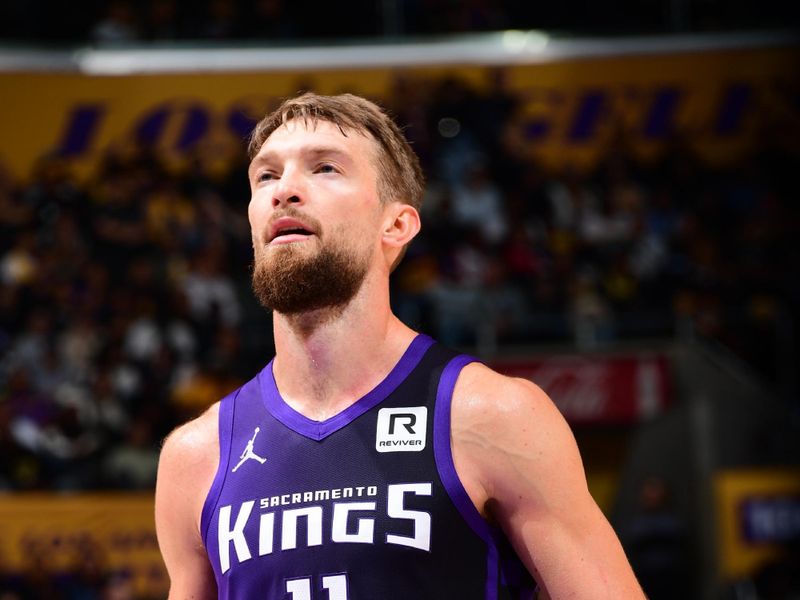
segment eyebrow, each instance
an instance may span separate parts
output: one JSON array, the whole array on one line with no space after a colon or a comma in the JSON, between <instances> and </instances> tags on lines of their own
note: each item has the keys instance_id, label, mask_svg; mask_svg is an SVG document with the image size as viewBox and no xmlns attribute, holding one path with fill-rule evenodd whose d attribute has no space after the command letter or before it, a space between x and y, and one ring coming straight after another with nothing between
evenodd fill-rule
<instances>
[{"instance_id":1,"label":"eyebrow","mask_svg":"<svg viewBox=\"0 0 800 600\"><path fill-rule=\"evenodd\" d=\"M350 154L341 149L334 146L314 146L302 149L301 154L313 158L324 156L328 156L343 159L348 162L352 161ZM274 158L274 153L267 153L258 155L252 160L248 169L248 175L252 176L253 172L259 167L265 163L271 162Z\"/></svg>"}]
</instances>

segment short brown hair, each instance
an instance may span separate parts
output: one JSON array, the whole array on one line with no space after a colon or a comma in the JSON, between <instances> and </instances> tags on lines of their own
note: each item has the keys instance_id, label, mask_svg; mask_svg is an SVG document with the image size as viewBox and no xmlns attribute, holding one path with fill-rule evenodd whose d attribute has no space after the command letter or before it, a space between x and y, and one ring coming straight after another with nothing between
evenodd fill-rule
<instances>
[{"instance_id":1,"label":"short brown hair","mask_svg":"<svg viewBox=\"0 0 800 600\"><path fill-rule=\"evenodd\" d=\"M370 135L378 144L377 168L378 174L378 191L382 202L399 201L410 205L417 209L421 206L424 189L424 178L417 155L413 151L400 129L384 110L374 103L361 97L350 94L327 96L307 92L301 95L285 100L277 109L266 116L256 125L250 137L248 151L251 159L256 155L269 136L277 129L290 120L299 119L305 122L327 121L336 125L345 136L349 130Z\"/></svg>"}]
</instances>

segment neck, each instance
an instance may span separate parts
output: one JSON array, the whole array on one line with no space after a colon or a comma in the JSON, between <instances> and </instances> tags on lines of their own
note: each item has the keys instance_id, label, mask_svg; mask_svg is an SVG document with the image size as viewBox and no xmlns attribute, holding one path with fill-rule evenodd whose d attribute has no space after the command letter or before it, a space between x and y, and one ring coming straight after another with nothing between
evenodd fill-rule
<instances>
[{"instance_id":1,"label":"neck","mask_svg":"<svg viewBox=\"0 0 800 600\"><path fill-rule=\"evenodd\" d=\"M274 314L274 330L276 353L273 369L277 385L284 400L301 414L316 420L324 420L344 410L376 386L394 367L416 334L392 314L389 303L388 283L371 281L368 275L357 295L344 306L294 315Z\"/></svg>"}]
</instances>

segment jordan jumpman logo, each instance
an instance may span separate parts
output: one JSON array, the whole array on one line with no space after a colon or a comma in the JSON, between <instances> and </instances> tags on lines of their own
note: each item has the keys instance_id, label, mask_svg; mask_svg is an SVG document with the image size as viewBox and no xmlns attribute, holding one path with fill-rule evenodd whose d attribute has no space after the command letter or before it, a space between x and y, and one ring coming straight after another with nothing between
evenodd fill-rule
<instances>
[{"instance_id":1,"label":"jordan jumpman logo","mask_svg":"<svg viewBox=\"0 0 800 600\"><path fill-rule=\"evenodd\" d=\"M240 461L232 470L232 472L236 472L241 465L249 459L257 460L259 463L264 464L267 459L261 457L254 453L253 448L255 439L261 428L256 427L252 438L248 442L245 449L240 456Z\"/></svg>"}]
</instances>

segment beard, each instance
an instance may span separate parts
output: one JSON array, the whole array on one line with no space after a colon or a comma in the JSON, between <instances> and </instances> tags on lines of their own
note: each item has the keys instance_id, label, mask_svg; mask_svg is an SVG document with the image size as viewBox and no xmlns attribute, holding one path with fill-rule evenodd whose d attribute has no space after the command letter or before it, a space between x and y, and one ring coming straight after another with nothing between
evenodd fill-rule
<instances>
[{"instance_id":1,"label":"beard","mask_svg":"<svg viewBox=\"0 0 800 600\"><path fill-rule=\"evenodd\" d=\"M252 279L252 288L257 299L265 308L287 315L291 315L324 309L342 307L349 303L361 287L368 270L368 260L354 251L340 246L323 245L317 253L311 256L290 244L267 251L256 250Z\"/></svg>"}]
</instances>

